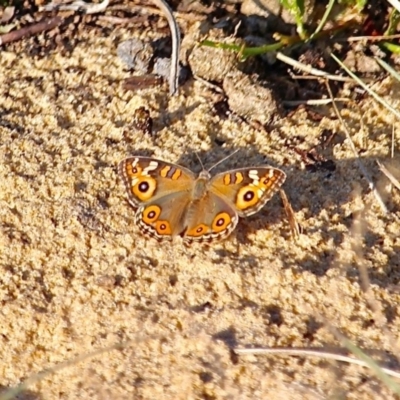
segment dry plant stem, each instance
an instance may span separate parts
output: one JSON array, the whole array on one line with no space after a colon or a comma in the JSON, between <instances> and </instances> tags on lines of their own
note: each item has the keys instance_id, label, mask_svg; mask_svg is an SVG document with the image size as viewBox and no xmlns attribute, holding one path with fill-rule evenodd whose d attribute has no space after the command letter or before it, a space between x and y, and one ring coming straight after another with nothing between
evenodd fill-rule
<instances>
[{"instance_id":1,"label":"dry plant stem","mask_svg":"<svg viewBox=\"0 0 400 400\"><path fill-rule=\"evenodd\" d=\"M218 86L194 74L193 77L194 79L210 89L213 90L218 93L223 94L224 94L224 90Z\"/></svg>"},{"instance_id":2,"label":"dry plant stem","mask_svg":"<svg viewBox=\"0 0 400 400\"><path fill-rule=\"evenodd\" d=\"M400 184L399 182L383 164L378 161L377 162L377 163L381 172L386 176L395 187L399 190L400 190Z\"/></svg>"},{"instance_id":3,"label":"dry plant stem","mask_svg":"<svg viewBox=\"0 0 400 400\"><path fill-rule=\"evenodd\" d=\"M316 357L325 359L345 362L369 368L369 366L366 362L356 358L349 356L332 352L327 351L323 349L288 348L237 348L233 351L239 355L280 355L293 356L312 357ZM384 372L392 376L400 379L400 372L392 370L387 368L381 367ZM340 350L347 352L346 348Z\"/></svg>"},{"instance_id":4,"label":"dry plant stem","mask_svg":"<svg viewBox=\"0 0 400 400\"><path fill-rule=\"evenodd\" d=\"M349 37L342 40L343 39L337 39L338 42L344 41L348 42L357 41L363 41L361 40L375 41L386 40L399 39L400 37L399 33L394 35L380 36L363 36Z\"/></svg>"},{"instance_id":5,"label":"dry plant stem","mask_svg":"<svg viewBox=\"0 0 400 400\"><path fill-rule=\"evenodd\" d=\"M113 16L106 15L102 16L99 16L98 19L105 22L116 25L120 25L136 23L135 24L143 23L148 20L148 17L144 15L142 16L135 17L129 18L115 17Z\"/></svg>"},{"instance_id":6,"label":"dry plant stem","mask_svg":"<svg viewBox=\"0 0 400 400\"><path fill-rule=\"evenodd\" d=\"M400 120L400 113L397 109L392 106L380 96L367 85L366 85L364 80L362 80L356 75L341 61L334 55L336 54L331 53L331 57L335 60L342 69L344 69L351 78L366 91L379 103L385 107L385 108L391 112ZM374 57L375 61L381 66L385 66L389 73L391 68L387 69L387 64L381 61L380 62L378 57Z\"/></svg>"},{"instance_id":7,"label":"dry plant stem","mask_svg":"<svg viewBox=\"0 0 400 400\"><path fill-rule=\"evenodd\" d=\"M124 89L129 90L136 91L142 89L146 89L151 87L160 86L162 85L163 81L158 75L149 75L137 76L133 76L125 79L124 84Z\"/></svg>"},{"instance_id":8,"label":"dry plant stem","mask_svg":"<svg viewBox=\"0 0 400 400\"><path fill-rule=\"evenodd\" d=\"M109 0L103 0L100 4L86 3L81 0L77 0L70 4L50 3L44 6L39 7L39 11L43 11L48 12L56 10L60 10L77 11L87 14L92 14L102 12L107 8L109 4Z\"/></svg>"},{"instance_id":9,"label":"dry plant stem","mask_svg":"<svg viewBox=\"0 0 400 400\"><path fill-rule=\"evenodd\" d=\"M295 217L295 214L291 205L287 197L286 192L282 189L280 189L280 194L283 204L286 215L288 219L293 239L297 239L300 235L300 226Z\"/></svg>"},{"instance_id":10,"label":"dry plant stem","mask_svg":"<svg viewBox=\"0 0 400 400\"><path fill-rule=\"evenodd\" d=\"M392 128L392 133L391 150L391 158L395 157L394 156L395 136L395 126L393 123Z\"/></svg>"},{"instance_id":11,"label":"dry plant stem","mask_svg":"<svg viewBox=\"0 0 400 400\"><path fill-rule=\"evenodd\" d=\"M306 65L295 60L287 56L280 52L277 52L276 57L276 58L285 63L301 70L309 74L311 74L318 77L323 77L332 80L347 82L351 82L351 78L334 75L327 74L326 72L316 69L308 65Z\"/></svg>"},{"instance_id":12,"label":"dry plant stem","mask_svg":"<svg viewBox=\"0 0 400 400\"><path fill-rule=\"evenodd\" d=\"M374 373L376 377L395 393L400 395L400 387L396 382L392 380L389 376L393 376L398 378L399 372L387 369L382 367L378 364L370 357L339 332L336 328L329 324L329 322L325 320L325 324L329 329L334 336L350 351L356 356L359 361L364 362L370 371Z\"/></svg>"},{"instance_id":13,"label":"dry plant stem","mask_svg":"<svg viewBox=\"0 0 400 400\"><path fill-rule=\"evenodd\" d=\"M290 75L292 79L303 80L316 80L322 78L318 75L319 76L307 75L308 76L302 75L296 75L292 73L290 73ZM325 78L332 80L338 80L342 81L342 79L340 78L345 78L347 82L351 82L353 78L344 77L339 77L335 75L327 75L322 77ZM367 82L372 82L375 81L371 78L365 78L364 81ZM315 69L314 69L314 71L320 71ZM298 61L293 60L296 62ZM341 79L336 79L339 78Z\"/></svg>"},{"instance_id":14,"label":"dry plant stem","mask_svg":"<svg viewBox=\"0 0 400 400\"><path fill-rule=\"evenodd\" d=\"M283 101L283 104L289 106L296 106L305 104L306 105L324 105L332 103L332 99L316 99L312 100L307 100L287 101ZM348 102L351 101L347 98L338 98L334 101L341 102Z\"/></svg>"},{"instance_id":15,"label":"dry plant stem","mask_svg":"<svg viewBox=\"0 0 400 400\"><path fill-rule=\"evenodd\" d=\"M387 215L387 209L372 180L362 163L352 140L349 132L338 110L328 81L326 83L327 89L332 100L332 104L334 108L336 114L341 124L346 135L346 137L353 152L354 156L357 161L358 165L364 176L367 180L370 188L374 194L375 197L383 212Z\"/></svg>"},{"instance_id":16,"label":"dry plant stem","mask_svg":"<svg viewBox=\"0 0 400 400\"><path fill-rule=\"evenodd\" d=\"M163 0L152 0L164 13L166 17L171 31L172 41L172 45L171 66L169 83L170 89L170 95L174 95L177 91L178 86L179 70L178 72L179 64L180 40L180 33L178 25L174 17L172 12L167 3Z\"/></svg>"},{"instance_id":17,"label":"dry plant stem","mask_svg":"<svg viewBox=\"0 0 400 400\"><path fill-rule=\"evenodd\" d=\"M6 34L0 36L0 45L1 45L19 40L24 37L34 35L42 32L48 30L50 30L61 24L63 20L61 17L54 17L26 27L20 29L15 31L12 31Z\"/></svg>"}]
</instances>

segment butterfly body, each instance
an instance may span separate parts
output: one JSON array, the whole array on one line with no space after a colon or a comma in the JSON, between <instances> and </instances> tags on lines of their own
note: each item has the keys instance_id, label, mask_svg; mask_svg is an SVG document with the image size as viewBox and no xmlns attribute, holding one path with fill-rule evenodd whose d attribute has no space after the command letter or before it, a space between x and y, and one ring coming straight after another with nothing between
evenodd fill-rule
<instances>
[{"instance_id":1,"label":"butterfly body","mask_svg":"<svg viewBox=\"0 0 400 400\"><path fill-rule=\"evenodd\" d=\"M195 242L211 242L220 240L228 236L236 227L239 217L243 217L253 214L261 209L283 183L286 177L283 171L269 166L236 169L212 176L209 172L204 170L197 176L190 170L181 166L152 158L139 156L128 158L120 163L119 169L127 190L130 203L136 208L135 220L142 232L158 240L171 239L175 236L182 236L186 245Z\"/></svg>"}]
</instances>

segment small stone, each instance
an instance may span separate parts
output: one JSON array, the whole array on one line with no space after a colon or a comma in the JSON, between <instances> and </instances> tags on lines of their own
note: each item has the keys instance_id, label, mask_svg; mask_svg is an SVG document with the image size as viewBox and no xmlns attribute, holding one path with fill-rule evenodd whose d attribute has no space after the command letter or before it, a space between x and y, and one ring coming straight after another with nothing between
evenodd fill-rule
<instances>
[{"instance_id":1,"label":"small stone","mask_svg":"<svg viewBox=\"0 0 400 400\"><path fill-rule=\"evenodd\" d=\"M167 81L168 81L170 74L171 63L171 59L169 58L157 58L154 64L153 70L153 74L155 74L163 78ZM188 79L188 72L187 68L183 67L183 69L179 64L178 67L178 76L179 84L182 84L184 82Z\"/></svg>"},{"instance_id":2,"label":"small stone","mask_svg":"<svg viewBox=\"0 0 400 400\"><path fill-rule=\"evenodd\" d=\"M280 115L280 110L278 104L275 99L272 89L268 88L265 82L258 81L257 77L251 77L238 70L228 74L223 81L223 88L227 96L230 109L237 114L249 121L258 122L265 126L269 124Z\"/></svg>"},{"instance_id":3,"label":"small stone","mask_svg":"<svg viewBox=\"0 0 400 400\"><path fill-rule=\"evenodd\" d=\"M153 51L152 47L148 44L136 38L133 38L120 43L117 48L117 54L120 59L127 65L129 69L132 69L140 73L145 74L148 72L150 62L153 56Z\"/></svg>"},{"instance_id":4,"label":"small stone","mask_svg":"<svg viewBox=\"0 0 400 400\"><path fill-rule=\"evenodd\" d=\"M225 49L208 47L199 45L198 47L194 48L189 57L189 64L194 75L209 81L222 82L227 73L235 69L238 63L237 53Z\"/></svg>"}]
</instances>

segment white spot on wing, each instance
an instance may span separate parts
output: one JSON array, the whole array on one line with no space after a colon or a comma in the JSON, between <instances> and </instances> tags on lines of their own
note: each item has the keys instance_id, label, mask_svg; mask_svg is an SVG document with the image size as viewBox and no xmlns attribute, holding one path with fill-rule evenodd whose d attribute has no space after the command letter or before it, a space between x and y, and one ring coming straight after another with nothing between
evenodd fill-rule
<instances>
[{"instance_id":1,"label":"white spot on wing","mask_svg":"<svg viewBox=\"0 0 400 400\"><path fill-rule=\"evenodd\" d=\"M249 173L249 177L255 182L253 183L258 183L259 179L258 172L257 170L250 170Z\"/></svg>"},{"instance_id":2,"label":"white spot on wing","mask_svg":"<svg viewBox=\"0 0 400 400\"><path fill-rule=\"evenodd\" d=\"M158 162L154 161L151 161L149 165L145 168L143 170L143 175L148 175L149 173L150 172L154 170L158 167Z\"/></svg>"}]
</instances>

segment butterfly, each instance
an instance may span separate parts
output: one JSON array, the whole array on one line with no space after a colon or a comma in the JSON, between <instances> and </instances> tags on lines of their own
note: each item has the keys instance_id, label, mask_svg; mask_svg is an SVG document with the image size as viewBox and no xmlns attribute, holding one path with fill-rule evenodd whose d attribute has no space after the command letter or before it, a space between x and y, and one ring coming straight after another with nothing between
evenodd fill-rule
<instances>
[{"instance_id":1,"label":"butterfly","mask_svg":"<svg viewBox=\"0 0 400 400\"><path fill-rule=\"evenodd\" d=\"M278 190L286 179L285 173L279 169L268 166L250 167L231 170L212 176L209 171L203 169L198 176L190 170L178 165L149 157L135 156L123 160L119 165L119 171L126 188L130 204L136 209L135 222L143 233L160 241L166 239L170 240L177 235L182 236L185 244L189 245L195 242L205 242L210 243L222 240L231 234L235 228L240 217L246 217L259 211Z\"/></svg>"}]
</instances>

